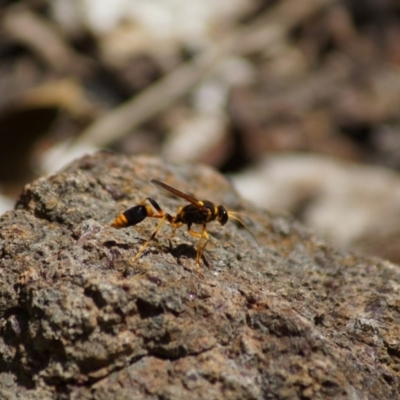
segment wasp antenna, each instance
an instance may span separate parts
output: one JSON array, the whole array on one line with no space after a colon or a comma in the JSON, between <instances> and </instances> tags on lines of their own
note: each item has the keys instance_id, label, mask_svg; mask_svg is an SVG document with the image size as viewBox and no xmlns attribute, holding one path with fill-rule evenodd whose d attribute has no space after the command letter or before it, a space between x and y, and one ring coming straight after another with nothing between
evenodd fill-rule
<instances>
[{"instance_id":1,"label":"wasp antenna","mask_svg":"<svg viewBox=\"0 0 400 400\"><path fill-rule=\"evenodd\" d=\"M259 244L256 238L250 229L245 223L244 221L237 216L235 215L239 214L238 212L228 211L228 216L233 219L239 222L250 234L253 238L257 245L259 246Z\"/></svg>"},{"instance_id":2,"label":"wasp antenna","mask_svg":"<svg viewBox=\"0 0 400 400\"><path fill-rule=\"evenodd\" d=\"M244 216L245 214L235 211L230 211L228 212L229 216L236 215Z\"/></svg>"}]
</instances>

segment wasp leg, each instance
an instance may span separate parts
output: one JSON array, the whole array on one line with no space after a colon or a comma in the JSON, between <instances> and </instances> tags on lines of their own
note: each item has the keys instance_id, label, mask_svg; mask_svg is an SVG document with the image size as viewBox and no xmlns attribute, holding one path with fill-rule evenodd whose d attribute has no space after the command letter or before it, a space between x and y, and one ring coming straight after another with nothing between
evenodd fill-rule
<instances>
[{"instance_id":1,"label":"wasp leg","mask_svg":"<svg viewBox=\"0 0 400 400\"><path fill-rule=\"evenodd\" d=\"M191 229L188 230L189 234L195 237L199 238L197 249L196 262L196 266L197 272L200 276L201 275L200 268L199 266L202 255L209 241L210 240L206 229L206 225L203 225L203 227L201 233L194 231ZM202 240L205 239L205 241L203 245L202 244Z\"/></svg>"},{"instance_id":2,"label":"wasp leg","mask_svg":"<svg viewBox=\"0 0 400 400\"><path fill-rule=\"evenodd\" d=\"M157 226L150 237L142 246L139 250L137 254L132 258L131 263L132 264L133 264L138 260L145 250L150 242L150 241L154 239L164 222L170 218L167 217L171 217L167 214L164 214Z\"/></svg>"},{"instance_id":3,"label":"wasp leg","mask_svg":"<svg viewBox=\"0 0 400 400\"><path fill-rule=\"evenodd\" d=\"M175 222L177 218L176 216L174 219L169 220L170 226L171 224L172 230L170 237L169 235L169 240L170 240L175 236L176 230L182 226L184 224L181 222ZM181 213L182 209L182 207L179 207L178 209L177 216Z\"/></svg>"},{"instance_id":4,"label":"wasp leg","mask_svg":"<svg viewBox=\"0 0 400 400\"><path fill-rule=\"evenodd\" d=\"M205 249L209 241L210 240L207 232L206 227L204 224L203 227L201 234L202 238L206 239L205 240L204 244L201 246L200 251L198 255L198 260L197 262L199 263Z\"/></svg>"},{"instance_id":5,"label":"wasp leg","mask_svg":"<svg viewBox=\"0 0 400 400\"><path fill-rule=\"evenodd\" d=\"M132 264L138 259L139 259L147 247L149 243L153 240L164 223L167 220L170 224L174 229L174 230L182 224L175 224L174 219L170 214L166 213L160 209L158 210L159 214L155 215L151 215L151 217L157 218L161 218L161 219L157 226L150 237L142 246L139 250L137 254L135 255L131 261L131 265Z\"/></svg>"}]
</instances>

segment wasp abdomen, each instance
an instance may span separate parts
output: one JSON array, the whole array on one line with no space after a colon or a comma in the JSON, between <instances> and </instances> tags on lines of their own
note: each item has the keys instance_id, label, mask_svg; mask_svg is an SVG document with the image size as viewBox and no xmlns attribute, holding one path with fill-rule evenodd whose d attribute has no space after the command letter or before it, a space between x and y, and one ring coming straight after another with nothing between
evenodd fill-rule
<instances>
[{"instance_id":1,"label":"wasp abdomen","mask_svg":"<svg viewBox=\"0 0 400 400\"><path fill-rule=\"evenodd\" d=\"M117 216L117 218L112 222L111 226L115 228L121 228L136 225L142 221L148 216L148 212L146 206L142 205L138 205L129 209Z\"/></svg>"}]
</instances>

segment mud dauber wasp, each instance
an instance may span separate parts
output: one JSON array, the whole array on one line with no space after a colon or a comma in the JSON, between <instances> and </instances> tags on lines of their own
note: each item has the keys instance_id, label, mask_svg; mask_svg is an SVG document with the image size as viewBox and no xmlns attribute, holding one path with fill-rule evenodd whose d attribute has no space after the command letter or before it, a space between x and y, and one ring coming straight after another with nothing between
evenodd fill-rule
<instances>
[{"instance_id":1,"label":"mud dauber wasp","mask_svg":"<svg viewBox=\"0 0 400 400\"><path fill-rule=\"evenodd\" d=\"M188 201L190 204L183 207L179 207L176 215L174 216L164 212L156 201L152 198L148 197L141 203L133 207L118 215L111 225L113 228L122 228L136 225L148 217L161 219L150 237L142 246L132 260L132 264L142 255L151 240L153 240L166 220L170 224L173 229L173 236L176 230L183 225L187 225L189 234L200 239L197 246L196 265L199 274L199 266L202 255L210 239L206 227L207 223L214 221L218 221L221 225L225 225L230 217L243 225L256 240L254 236L245 223L237 216L238 212L229 211L222 205L217 206L213 203L207 200L199 200L172 187L160 181L153 179L152 183L159 186L175 195ZM192 224L197 224L202 226L201 232L197 232L191 229ZM150 204L144 204L147 200Z\"/></svg>"}]
</instances>

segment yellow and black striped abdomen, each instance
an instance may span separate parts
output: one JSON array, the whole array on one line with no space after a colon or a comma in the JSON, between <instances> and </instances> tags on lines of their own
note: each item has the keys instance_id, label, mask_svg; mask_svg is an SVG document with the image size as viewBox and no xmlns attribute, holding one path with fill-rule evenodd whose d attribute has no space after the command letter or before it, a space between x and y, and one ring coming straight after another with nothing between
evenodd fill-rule
<instances>
[{"instance_id":1,"label":"yellow and black striped abdomen","mask_svg":"<svg viewBox=\"0 0 400 400\"><path fill-rule=\"evenodd\" d=\"M139 223L145 219L148 215L148 211L146 205L138 205L133 207L118 215L111 225L112 227L117 228L121 228L135 225Z\"/></svg>"}]
</instances>

